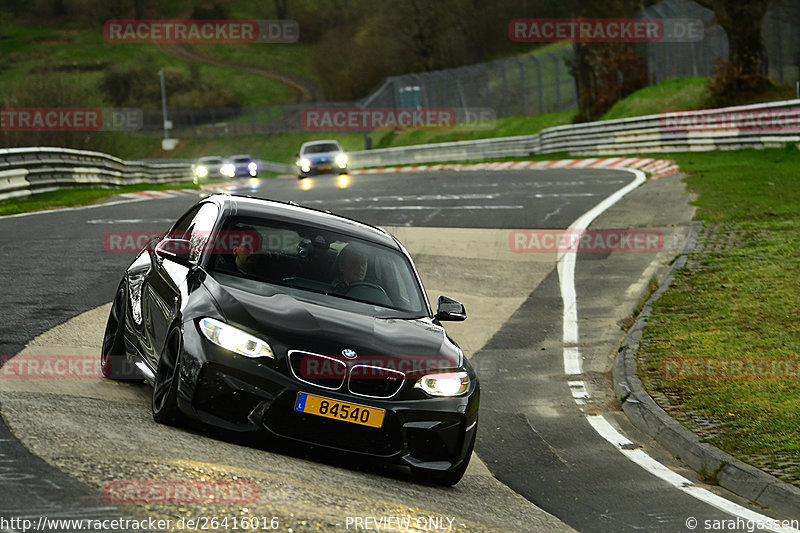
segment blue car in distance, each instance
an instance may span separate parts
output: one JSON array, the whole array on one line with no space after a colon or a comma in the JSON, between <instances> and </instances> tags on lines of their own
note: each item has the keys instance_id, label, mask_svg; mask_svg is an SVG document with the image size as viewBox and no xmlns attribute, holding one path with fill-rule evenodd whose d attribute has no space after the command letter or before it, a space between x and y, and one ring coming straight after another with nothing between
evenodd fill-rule
<instances>
[{"instance_id":1,"label":"blue car in distance","mask_svg":"<svg viewBox=\"0 0 800 533\"><path fill-rule=\"evenodd\" d=\"M296 161L298 180L313 174L332 173L345 174L348 170L349 158L336 140L318 140L304 143L301 147L300 151L296 156Z\"/></svg>"}]
</instances>

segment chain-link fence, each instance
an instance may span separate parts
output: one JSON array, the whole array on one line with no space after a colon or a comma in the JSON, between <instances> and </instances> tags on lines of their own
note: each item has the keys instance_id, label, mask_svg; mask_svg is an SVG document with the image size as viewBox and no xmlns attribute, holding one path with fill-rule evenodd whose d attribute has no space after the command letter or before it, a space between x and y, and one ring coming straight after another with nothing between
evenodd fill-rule
<instances>
[{"instance_id":1,"label":"chain-link fence","mask_svg":"<svg viewBox=\"0 0 800 533\"><path fill-rule=\"evenodd\" d=\"M363 101L366 107L484 108L491 108L498 117L514 115L535 115L577 108L577 102L574 80L566 66L565 59L572 56L572 47L564 46L552 51L532 53L486 63L431 72L410 74L388 78L376 92Z\"/></svg>"},{"instance_id":2,"label":"chain-link fence","mask_svg":"<svg viewBox=\"0 0 800 533\"><path fill-rule=\"evenodd\" d=\"M771 79L783 83L794 83L800 79L800 4L795 0L777 0L770 11L768 11L762 24L762 32L769 61L769 75Z\"/></svg>"},{"instance_id":3,"label":"chain-link fence","mask_svg":"<svg viewBox=\"0 0 800 533\"><path fill-rule=\"evenodd\" d=\"M651 85L673 78L690 76L712 77L720 60L728 59L729 44L726 32L715 20L715 15L713 11L690 0L663 0L642 12L642 18L673 19L694 19L703 21L703 38L695 42L655 42L645 44L645 55L648 66L648 80ZM784 83L793 83L800 78L800 4L795 0L774 0L762 22L762 33L768 59L768 74L773 80Z\"/></svg>"},{"instance_id":4,"label":"chain-link fence","mask_svg":"<svg viewBox=\"0 0 800 533\"><path fill-rule=\"evenodd\" d=\"M401 108L418 109L444 108L456 110L456 116L462 117L464 109L490 109L497 118L513 115L537 115L576 108L577 100L574 80L566 65L565 59L571 57L572 46L566 45L548 51L531 53L486 63L430 72L409 74L387 78L376 91L361 100L355 101L240 108L189 110L169 110L170 136L185 138L204 136L266 134L302 131L302 115L304 110L313 107L375 109ZM160 111L153 110L144 112L144 131L155 134L163 129L163 118Z\"/></svg>"},{"instance_id":5,"label":"chain-link fence","mask_svg":"<svg viewBox=\"0 0 800 533\"><path fill-rule=\"evenodd\" d=\"M714 12L690 0L664 0L643 11L641 18L664 19L695 19L703 22L703 38L697 41L685 42L656 42L644 44L644 52L648 68L648 84L653 85L672 78L693 76L708 77L713 76L718 61L728 57L728 41L724 29L714 22Z\"/></svg>"},{"instance_id":6,"label":"chain-link fence","mask_svg":"<svg viewBox=\"0 0 800 533\"><path fill-rule=\"evenodd\" d=\"M501 60L431 72L414 73L387 78L373 93L357 101L247 108L170 111L171 135L184 138L203 136L264 134L303 131L302 112L312 107L370 109L420 109L443 108L457 110L474 109L490 109L497 118L515 115L535 115L577 108L577 99L575 81L567 66L573 52L570 43ZM718 62L728 57L729 47L727 34L715 21L715 12L691 0L663 0L641 12L641 17L665 20L698 20L703 22L703 38L681 42L654 42L641 44L648 70L648 82L652 85L672 78L692 76L709 77L714 75ZM800 3L795 0L775 0L764 19L762 29L769 62L769 74L775 81L792 83L800 79ZM164 127L160 111L145 112L144 131L155 135Z\"/></svg>"}]
</instances>

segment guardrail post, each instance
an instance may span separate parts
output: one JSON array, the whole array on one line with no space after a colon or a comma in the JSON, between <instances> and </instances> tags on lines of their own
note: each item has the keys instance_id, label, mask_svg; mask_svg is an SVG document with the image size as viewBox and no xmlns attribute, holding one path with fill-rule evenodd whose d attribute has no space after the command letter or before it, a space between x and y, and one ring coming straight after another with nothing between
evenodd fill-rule
<instances>
[{"instance_id":1,"label":"guardrail post","mask_svg":"<svg viewBox=\"0 0 800 533\"><path fill-rule=\"evenodd\" d=\"M538 114L544 114L543 105L543 91L542 72L541 63L535 55L531 54L529 56L534 63L536 67L536 73L538 96Z\"/></svg>"},{"instance_id":2,"label":"guardrail post","mask_svg":"<svg viewBox=\"0 0 800 533\"><path fill-rule=\"evenodd\" d=\"M516 61L518 66L520 82L520 87L521 109L523 116L527 115L526 96L525 78L524 67L522 60L520 56L514 58Z\"/></svg>"},{"instance_id":3,"label":"guardrail post","mask_svg":"<svg viewBox=\"0 0 800 533\"><path fill-rule=\"evenodd\" d=\"M551 52L547 52L553 61L554 65L554 78L555 86L556 106L556 110L559 111L561 110L560 85L560 76L559 78L560 66L558 57Z\"/></svg>"}]
</instances>

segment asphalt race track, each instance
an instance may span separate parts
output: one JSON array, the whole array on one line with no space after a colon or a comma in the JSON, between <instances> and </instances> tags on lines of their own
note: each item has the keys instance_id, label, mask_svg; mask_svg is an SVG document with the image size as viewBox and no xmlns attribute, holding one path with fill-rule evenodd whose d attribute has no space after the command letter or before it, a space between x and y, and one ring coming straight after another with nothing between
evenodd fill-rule
<instances>
[{"instance_id":1,"label":"asphalt race track","mask_svg":"<svg viewBox=\"0 0 800 533\"><path fill-rule=\"evenodd\" d=\"M591 229L656 229L664 235L660 253L577 253L574 278L582 369L579 383L565 373L563 353L564 275L558 272L555 253L515 253L510 249L509 230L563 229L635 178L632 173L613 169L417 173L318 177L300 182L292 178L244 181L233 192L296 202L389 228L411 251L431 299L444 293L464 301L470 319L447 328L473 360L482 380L482 408L475 458L462 482L450 489L413 484L403 472L311 450L245 440L224 433L162 427L150 418L149 388L142 384L89 380L0 380L0 516L137 517L225 516L241 512L240 506L209 505L113 504L103 499L103 484L113 480L255 480L260 494L248 511L255 516L279 517L280 531L355 531L354 516L427 518L423 530L500 531L689 531L687 520L727 520L746 510L772 516L717 487L704 485L697 476L630 425L618 407L611 388L610 369L622 332L618 323L631 314L650 277L662 273L682 245L693 213L677 176L663 178L638 187L598 217ZM103 242L108 231L163 230L198 198L194 195L162 199L118 202L93 207L0 218L0 290L4 320L0 324L0 355L98 353L108 303L131 254L109 253ZM727 513L641 468L598 432L587 417L597 417L633 442L624 446L638 449L690 482L731 502Z\"/></svg>"}]
</instances>

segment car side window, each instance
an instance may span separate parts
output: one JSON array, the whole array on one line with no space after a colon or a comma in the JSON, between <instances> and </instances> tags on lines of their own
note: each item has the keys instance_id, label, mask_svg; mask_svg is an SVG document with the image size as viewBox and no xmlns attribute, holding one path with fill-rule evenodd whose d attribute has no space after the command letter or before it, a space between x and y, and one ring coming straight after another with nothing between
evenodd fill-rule
<instances>
[{"instance_id":1,"label":"car side window","mask_svg":"<svg viewBox=\"0 0 800 533\"><path fill-rule=\"evenodd\" d=\"M189 210L184 216L180 218L172 228L167 236L174 239L188 239L188 235L187 232L192 222L201 206L199 205Z\"/></svg>"},{"instance_id":2,"label":"car side window","mask_svg":"<svg viewBox=\"0 0 800 533\"><path fill-rule=\"evenodd\" d=\"M190 257L190 261L197 261L205 246L209 239L210 235L218 216L219 209L215 204L209 203L204 203L200 208L195 216L193 217L188 229L190 233L187 239L191 242Z\"/></svg>"},{"instance_id":3,"label":"car side window","mask_svg":"<svg viewBox=\"0 0 800 533\"><path fill-rule=\"evenodd\" d=\"M192 243L190 251L190 260L195 261L199 258L214 226L219 211L217 205L210 203L205 203L193 208L182 217L173 227L168 236L174 239L183 239L188 240Z\"/></svg>"}]
</instances>

